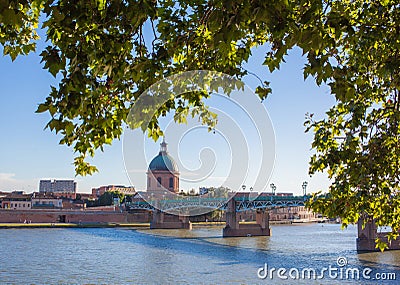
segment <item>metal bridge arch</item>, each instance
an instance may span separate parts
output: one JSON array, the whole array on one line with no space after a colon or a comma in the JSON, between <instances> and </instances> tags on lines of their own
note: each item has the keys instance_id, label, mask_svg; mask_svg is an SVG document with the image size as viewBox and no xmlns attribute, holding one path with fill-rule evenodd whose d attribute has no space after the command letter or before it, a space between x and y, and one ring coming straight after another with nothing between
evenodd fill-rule
<instances>
[{"instance_id":1,"label":"metal bridge arch","mask_svg":"<svg viewBox=\"0 0 400 285\"><path fill-rule=\"evenodd\" d=\"M195 199L160 200L156 201L139 201L131 203L126 207L130 210L144 210L153 211L157 210L166 211L173 211L192 208L208 208L211 210L219 209L220 210L226 211L229 200L222 198L201 198ZM274 209L279 208L304 206L308 196L291 196L287 197L275 196L268 196L266 197L258 197L254 199L251 199L247 197L236 197L230 198L235 200L235 207L237 212L253 210Z\"/></svg>"}]
</instances>

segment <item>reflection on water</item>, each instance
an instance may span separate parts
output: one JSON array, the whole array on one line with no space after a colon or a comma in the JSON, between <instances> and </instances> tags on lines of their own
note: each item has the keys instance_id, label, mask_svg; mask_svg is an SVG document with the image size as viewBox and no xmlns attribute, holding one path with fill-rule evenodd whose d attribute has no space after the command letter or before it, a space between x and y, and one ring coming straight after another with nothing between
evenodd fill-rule
<instances>
[{"instance_id":1,"label":"reflection on water","mask_svg":"<svg viewBox=\"0 0 400 285\"><path fill-rule=\"evenodd\" d=\"M326 279L320 280L281 280L277 278L261 280L257 276L257 270L267 262L268 267L299 268L312 267L318 270L324 267L337 266L336 261L338 257L346 257L349 266L362 269L368 266L376 272L396 272L398 281L400 277L400 251L376 253L357 254L355 250L356 227L341 230L339 225L323 224L307 224L303 225L282 225L272 226L272 237L222 238L222 227L195 227L192 231L186 230L100 229L16 229L0 230L0 284L7 284L176 284L339 284L347 283L358 284L373 284L373 281L351 281ZM380 284L391 284L386 281Z\"/></svg>"}]
</instances>

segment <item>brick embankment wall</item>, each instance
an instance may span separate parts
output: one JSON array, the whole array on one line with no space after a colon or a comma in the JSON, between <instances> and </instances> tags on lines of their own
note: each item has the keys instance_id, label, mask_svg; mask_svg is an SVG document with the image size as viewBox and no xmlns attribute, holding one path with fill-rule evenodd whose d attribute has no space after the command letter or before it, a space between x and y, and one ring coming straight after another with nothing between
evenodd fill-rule
<instances>
[{"instance_id":1,"label":"brick embankment wall","mask_svg":"<svg viewBox=\"0 0 400 285\"><path fill-rule=\"evenodd\" d=\"M139 213L115 212L106 211L64 210L0 210L0 223L21 223L25 222L38 223L54 223L62 221L69 223L121 223L144 222L149 222L149 213Z\"/></svg>"}]
</instances>

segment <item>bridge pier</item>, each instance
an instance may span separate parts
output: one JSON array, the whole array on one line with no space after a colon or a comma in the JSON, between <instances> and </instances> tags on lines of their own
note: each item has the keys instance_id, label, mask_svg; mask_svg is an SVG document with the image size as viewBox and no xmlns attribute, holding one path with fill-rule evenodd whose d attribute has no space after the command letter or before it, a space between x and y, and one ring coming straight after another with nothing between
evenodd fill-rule
<instances>
[{"instance_id":1,"label":"bridge pier","mask_svg":"<svg viewBox=\"0 0 400 285\"><path fill-rule=\"evenodd\" d=\"M356 241L357 247L357 252L363 252L380 251L375 246L375 240L378 236L382 241L387 242L387 237L385 237L385 233L378 233L376 224L374 220L367 222L364 228L362 228L362 223L363 225L364 218L360 218L358 222L358 237ZM389 245L389 250L400 250L400 240L398 239L393 241Z\"/></svg>"},{"instance_id":2,"label":"bridge pier","mask_svg":"<svg viewBox=\"0 0 400 285\"><path fill-rule=\"evenodd\" d=\"M192 225L187 216L180 216L169 214L168 214L157 209L153 213L152 219L150 225L150 229L192 229Z\"/></svg>"},{"instance_id":3,"label":"bridge pier","mask_svg":"<svg viewBox=\"0 0 400 285\"><path fill-rule=\"evenodd\" d=\"M236 203L233 197L228 203L226 213L226 225L223 231L223 237L234 237L257 236L270 236L271 233L269 225L269 215L268 211L262 210L257 210L256 217L256 224L240 224L238 218L238 214L236 210Z\"/></svg>"}]
</instances>

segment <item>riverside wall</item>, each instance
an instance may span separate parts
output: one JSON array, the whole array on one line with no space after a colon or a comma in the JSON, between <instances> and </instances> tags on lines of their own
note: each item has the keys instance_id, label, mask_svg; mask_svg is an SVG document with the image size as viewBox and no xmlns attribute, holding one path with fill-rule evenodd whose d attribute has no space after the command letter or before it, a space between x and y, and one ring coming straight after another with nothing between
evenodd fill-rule
<instances>
[{"instance_id":1,"label":"riverside wall","mask_svg":"<svg viewBox=\"0 0 400 285\"><path fill-rule=\"evenodd\" d=\"M58 222L75 223L126 223L145 222L149 222L151 217L149 213L145 212L141 213L132 213L117 211L104 211L82 210L8 210L2 209L0 212L0 223L54 223Z\"/></svg>"}]
</instances>

